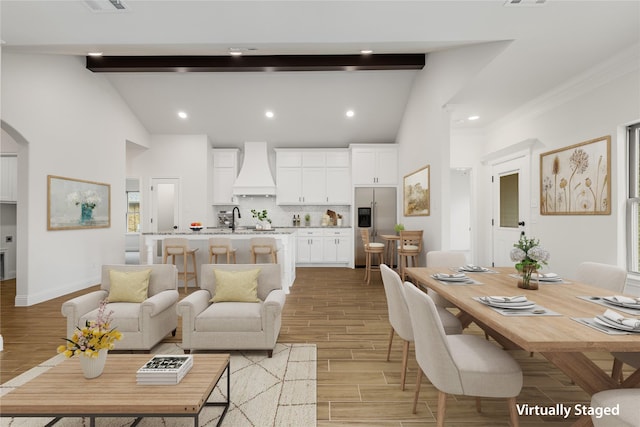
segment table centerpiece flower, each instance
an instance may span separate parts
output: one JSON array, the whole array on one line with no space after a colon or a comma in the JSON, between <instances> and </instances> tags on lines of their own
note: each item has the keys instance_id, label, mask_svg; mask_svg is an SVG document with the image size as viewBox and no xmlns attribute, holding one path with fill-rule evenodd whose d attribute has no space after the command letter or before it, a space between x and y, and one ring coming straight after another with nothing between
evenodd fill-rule
<instances>
[{"instance_id":1,"label":"table centerpiece flower","mask_svg":"<svg viewBox=\"0 0 640 427\"><path fill-rule=\"evenodd\" d=\"M84 327L78 327L71 338L65 338L66 344L60 345L57 349L58 353L63 353L68 359L76 355L80 356L81 364L86 378L93 378L101 374L106 358L108 350L113 349L115 345L115 341L122 339L122 334L114 327L112 328L110 324L113 311L106 312L106 306L108 301L105 299L100 302L96 320L87 320ZM96 363L99 367L93 367Z\"/></svg>"},{"instance_id":2,"label":"table centerpiece flower","mask_svg":"<svg viewBox=\"0 0 640 427\"><path fill-rule=\"evenodd\" d=\"M519 241L513 245L514 249L511 250L510 255L511 260L516 262L515 267L522 276L518 283L518 287L525 289L537 289L539 284L531 282L532 274L541 268L542 264L546 265L550 257L550 253L540 245L539 240L534 238L528 239L524 233L520 237Z\"/></svg>"}]
</instances>

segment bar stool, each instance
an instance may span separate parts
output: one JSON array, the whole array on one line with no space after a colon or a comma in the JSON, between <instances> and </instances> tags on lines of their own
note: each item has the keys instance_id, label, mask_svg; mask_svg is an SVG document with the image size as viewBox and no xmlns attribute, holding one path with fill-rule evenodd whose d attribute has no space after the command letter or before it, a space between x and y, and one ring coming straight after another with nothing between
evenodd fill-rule
<instances>
[{"instance_id":1,"label":"bar stool","mask_svg":"<svg viewBox=\"0 0 640 427\"><path fill-rule=\"evenodd\" d=\"M277 258L277 246L276 239L271 237L255 237L250 239L250 248L252 259L252 264L257 264L257 255L270 255L271 261L273 263L278 263Z\"/></svg>"},{"instance_id":2,"label":"bar stool","mask_svg":"<svg viewBox=\"0 0 640 427\"><path fill-rule=\"evenodd\" d=\"M193 249L189 248L188 239L184 238L165 238L163 244L164 248L163 263L166 264L169 257L171 257L174 265L176 264L176 256L183 256L183 271L178 273L178 279L181 275L184 283L186 293L188 290L188 280L194 279L197 288L198 284L195 252L199 249L197 248ZM191 256L193 267L193 271L188 271L187 266L187 258Z\"/></svg>"},{"instance_id":3,"label":"bar stool","mask_svg":"<svg viewBox=\"0 0 640 427\"><path fill-rule=\"evenodd\" d=\"M233 263L236 264L236 249L232 247L231 239L227 238L209 238L209 263L212 264L215 257L215 263L219 262L218 261L218 256L226 255L227 260L227 264L231 264L231 258L233 259Z\"/></svg>"},{"instance_id":4,"label":"bar stool","mask_svg":"<svg viewBox=\"0 0 640 427\"><path fill-rule=\"evenodd\" d=\"M361 233L364 249L366 261L365 270L365 274L364 279L369 286L371 277L371 271L380 271L380 265L384 263L384 258L385 244L381 243L374 242L370 242L369 232L368 229L360 229ZM372 259L374 254L378 254L378 265L374 267L372 264Z\"/></svg>"},{"instance_id":5,"label":"bar stool","mask_svg":"<svg viewBox=\"0 0 640 427\"><path fill-rule=\"evenodd\" d=\"M413 267L417 267L417 257L422 251L422 246L423 230L401 230L398 249L398 255L400 259L400 268L402 280L405 281L405 268L409 267L409 263L410 259Z\"/></svg>"}]
</instances>

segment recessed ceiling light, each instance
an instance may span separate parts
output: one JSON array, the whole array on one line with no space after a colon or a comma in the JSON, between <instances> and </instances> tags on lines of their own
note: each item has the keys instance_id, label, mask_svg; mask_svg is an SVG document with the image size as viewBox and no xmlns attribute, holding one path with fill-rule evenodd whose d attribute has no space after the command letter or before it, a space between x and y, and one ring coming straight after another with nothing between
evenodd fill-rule
<instances>
[{"instance_id":1,"label":"recessed ceiling light","mask_svg":"<svg viewBox=\"0 0 640 427\"><path fill-rule=\"evenodd\" d=\"M472 121L477 120L480 118L478 115L473 115L471 116L470 117L469 115L468 120Z\"/></svg>"},{"instance_id":2,"label":"recessed ceiling light","mask_svg":"<svg viewBox=\"0 0 640 427\"><path fill-rule=\"evenodd\" d=\"M274 116L274 112L272 111L266 111L265 114L266 117L269 118L273 118Z\"/></svg>"},{"instance_id":3,"label":"recessed ceiling light","mask_svg":"<svg viewBox=\"0 0 640 427\"><path fill-rule=\"evenodd\" d=\"M355 113L353 110L349 110L346 112L346 116L351 118L352 117L356 114Z\"/></svg>"},{"instance_id":4,"label":"recessed ceiling light","mask_svg":"<svg viewBox=\"0 0 640 427\"><path fill-rule=\"evenodd\" d=\"M362 55L363 54L372 54L373 52L373 50L369 49L364 49L360 51Z\"/></svg>"},{"instance_id":5,"label":"recessed ceiling light","mask_svg":"<svg viewBox=\"0 0 640 427\"><path fill-rule=\"evenodd\" d=\"M187 113L183 111L179 111L177 114L179 118L184 119L186 119L188 117Z\"/></svg>"},{"instance_id":6,"label":"recessed ceiling light","mask_svg":"<svg viewBox=\"0 0 640 427\"><path fill-rule=\"evenodd\" d=\"M241 49L239 48L230 48L229 50L229 54L232 56L241 56L243 53Z\"/></svg>"},{"instance_id":7,"label":"recessed ceiling light","mask_svg":"<svg viewBox=\"0 0 640 427\"><path fill-rule=\"evenodd\" d=\"M86 55L93 57L98 57L103 56L103 52L88 52L88 54Z\"/></svg>"}]
</instances>

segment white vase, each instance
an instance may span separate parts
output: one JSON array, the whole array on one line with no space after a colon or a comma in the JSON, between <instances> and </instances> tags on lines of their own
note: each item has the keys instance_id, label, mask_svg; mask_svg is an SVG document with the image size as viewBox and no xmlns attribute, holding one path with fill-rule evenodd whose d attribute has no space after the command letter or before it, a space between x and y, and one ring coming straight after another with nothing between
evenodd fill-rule
<instances>
[{"instance_id":1,"label":"white vase","mask_svg":"<svg viewBox=\"0 0 640 427\"><path fill-rule=\"evenodd\" d=\"M83 373L85 378L90 379L95 378L101 375L104 369L108 352L108 349L101 349L98 353L98 357L95 358L86 356L83 354L80 355L80 362Z\"/></svg>"}]
</instances>

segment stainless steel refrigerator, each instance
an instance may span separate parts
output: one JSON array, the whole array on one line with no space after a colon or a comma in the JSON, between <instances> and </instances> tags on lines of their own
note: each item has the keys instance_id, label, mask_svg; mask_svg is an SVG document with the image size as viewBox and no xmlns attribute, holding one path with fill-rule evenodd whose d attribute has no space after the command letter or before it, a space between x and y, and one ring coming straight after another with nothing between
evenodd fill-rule
<instances>
[{"instance_id":1,"label":"stainless steel refrigerator","mask_svg":"<svg viewBox=\"0 0 640 427\"><path fill-rule=\"evenodd\" d=\"M397 199L396 188L392 187L360 187L355 189L355 199L356 229L354 234L355 242L355 267L365 266L365 254L360 230L364 228L369 230L370 240L373 242L386 243L379 236L383 234L395 234L394 226L397 220Z\"/></svg>"}]
</instances>

